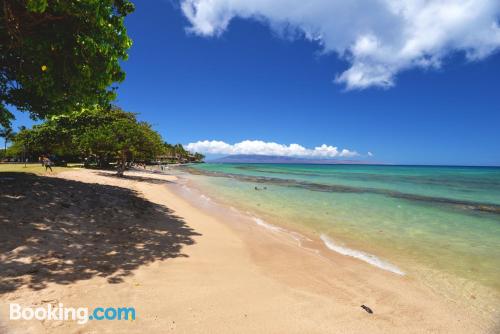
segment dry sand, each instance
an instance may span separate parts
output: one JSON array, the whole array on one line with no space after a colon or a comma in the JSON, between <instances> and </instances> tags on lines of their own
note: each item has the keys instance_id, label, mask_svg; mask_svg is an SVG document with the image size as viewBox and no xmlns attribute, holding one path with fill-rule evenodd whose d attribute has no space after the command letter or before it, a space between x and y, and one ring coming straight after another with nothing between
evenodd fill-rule
<instances>
[{"instance_id":1,"label":"dry sand","mask_svg":"<svg viewBox=\"0 0 500 334\"><path fill-rule=\"evenodd\" d=\"M22 185L8 187L9 179L0 182L3 188L0 218L0 333L336 333L494 333L497 328L466 308L447 300L411 278L384 271L352 258L336 255L327 258L316 252L302 248L256 225L226 222L188 203L169 188L168 184L177 182L174 176L133 173L123 180L99 171L76 170L61 173L51 178L34 176L25 181L30 191L29 197ZM48 303L78 307L117 306L133 306L137 312L136 321L90 321L83 325L68 321L8 321L8 303L38 306ZM363 303L375 311L370 315L361 308Z\"/></svg>"}]
</instances>

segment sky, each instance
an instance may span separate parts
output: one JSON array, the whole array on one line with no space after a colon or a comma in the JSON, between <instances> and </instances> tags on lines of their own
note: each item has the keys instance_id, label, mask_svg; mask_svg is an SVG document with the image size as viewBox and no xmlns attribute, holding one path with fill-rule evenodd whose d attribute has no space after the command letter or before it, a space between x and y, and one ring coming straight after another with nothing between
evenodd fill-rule
<instances>
[{"instance_id":1,"label":"sky","mask_svg":"<svg viewBox=\"0 0 500 334\"><path fill-rule=\"evenodd\" d=\"M392 1L286 0L135 0L136 11L126 19L126 25L133 42L129 58L123 65L127 78L120 86L116 103L126 110L139 113L139 118L150 122L168 142L179 143L211 155L255 153L359 160L377 163L466 165L500 165L500 4L495 0ZM30 124L26 115L18 115L15 125Z\"/></svg>"}]
</instances>

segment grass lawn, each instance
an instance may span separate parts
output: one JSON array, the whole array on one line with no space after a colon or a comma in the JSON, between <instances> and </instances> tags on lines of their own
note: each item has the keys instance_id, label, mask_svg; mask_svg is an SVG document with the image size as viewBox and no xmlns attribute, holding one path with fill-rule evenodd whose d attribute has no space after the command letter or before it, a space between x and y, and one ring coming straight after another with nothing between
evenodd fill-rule
<instances>
[{"instance_id":1,"label":"grass lawn","mask_svg":"<svg viewBox=\"0 0 500 334\"><path fill-rule=\"evenodd\" d=\"M68 167L58 167L52 166L53 172L49 170L46 172L44 167L39 163L30 163L26 164L26 168L24 163L0 163L0 172L18 172L33 173L38 175L53 174L59 173L63 171L80 167L80 165L73 165L69 164Z\"/></svg>"}]
</instances>

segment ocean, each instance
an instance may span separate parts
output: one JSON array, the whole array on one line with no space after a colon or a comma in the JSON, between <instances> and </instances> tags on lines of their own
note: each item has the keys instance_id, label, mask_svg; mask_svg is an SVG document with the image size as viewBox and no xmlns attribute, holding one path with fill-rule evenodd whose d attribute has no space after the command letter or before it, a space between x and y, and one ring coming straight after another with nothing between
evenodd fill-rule
<instances>
[{"instance_id":1,"label":"ocean","mask_svg":"<svg viewBox=\"0 0 500 334\"><path fill-rule=\"evenodd\" d=\"M493 311L492 301L499 302L500 290L500 168L490 167L387 166L373 165L308 165L286 164L223 164L207 163L185 167L185 177L207 198L223 205L228 205L250 215L261 225L277 226L315 237L333 252L357 258L383 270L420 279L441 293L475 298L483 296Z\"/></svg>"}]
</instances>

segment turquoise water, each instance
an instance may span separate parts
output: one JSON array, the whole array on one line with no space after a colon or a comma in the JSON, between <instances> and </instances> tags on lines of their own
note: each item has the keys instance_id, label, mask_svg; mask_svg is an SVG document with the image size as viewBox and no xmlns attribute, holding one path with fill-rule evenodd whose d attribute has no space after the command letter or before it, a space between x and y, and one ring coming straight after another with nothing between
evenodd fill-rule
<instances>
[{"instance_id":1,"label":"turquoise water","mask_svg":"<svg viewBox=\"0 0 500 334\"><path fill-rule=\"evenodd\" d=\"M208 163L191 167L191 172L197 183L210 197L252 213L270 223L274 223L334 240L338 244L383 258L407 274L433 277L451 277L465 286L471 294L481 287L500 293L500 168L472 167L380 166L358 165L297 165L275 164L212 164Z\"/></svg>"}]
</instances>

